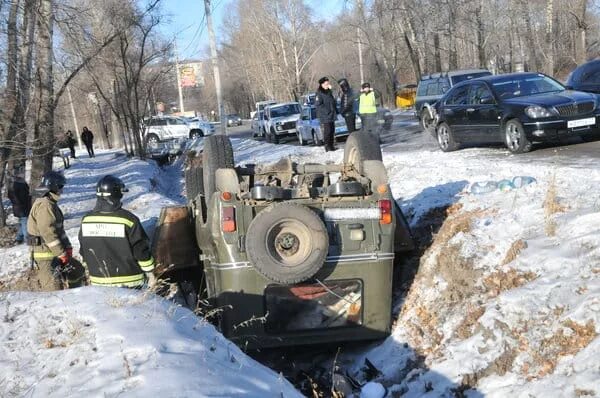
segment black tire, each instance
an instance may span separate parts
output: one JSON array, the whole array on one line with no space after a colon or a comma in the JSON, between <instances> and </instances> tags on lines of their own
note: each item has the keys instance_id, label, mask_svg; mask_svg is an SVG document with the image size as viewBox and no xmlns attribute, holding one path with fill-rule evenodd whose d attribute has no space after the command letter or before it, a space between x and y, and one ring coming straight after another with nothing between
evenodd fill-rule
<instances>
[{"instance_id":1,"label":"black tire","mask_svg":"<svg viewBox=\"0 0 600 398\"><path fill-rule=\"evenodd\" d=\"M314 276L324 264L327 256L329 241L326 227L316 213L304 206L291 203L278 203L270 206L259 213L250 223L246 237L246 251L252 264L260 274L273 281L286 284L292 284L304 281Z\"/></svg>"},{"instance_id":2,"label":"black tire","mask_svg":"<svg viewBox=\"0 0 600 398\"><path fill-rule=\"evenodd\" d=\"M272 127L270 131L271 137L271 142L275 144L279 144L280 141L278 136L276 134L274 129Z\"/></svg>"},{"instance_id":3,"label":"black tire","mask_svg":"<svg viewBox=\"0 0 600 398\"><path fill-rule=\"evenodd\" d=\"M450 127L447 123L443 122L437 127L436 132L436 138L438 142L440 149L444 152L451 152L456 150L459 148L460 144L455 140L454 135Z\"/></svg>"},{"instance_id":4,"label":"black tire","mask_svg":"<svg viewBox=\"0 0 600 398\"><path fill-rule=\"evenodd\" d=\"M422 127L424 131L431 133L435 131L434 120L430 115L429 111L428 109L424 107L421 111L420 116L421 127Z\"/></svg>"},{"instance_id":5,"label":"black tire","mask_svg":"<svg viewBox=\"0 0 600 398\"><path fill-rule=\"evenodd\" d=\"M301 146L305 146L307 145L307 141L303 139L303 137L302 135L298 130L297 135L299 143Z\"/></svg>"},{"instance_id":6,"label":"black tire","mask_svg":"<svg viewBox=\"0 0 600 398\"><path fill-rule=\"evenodd\" d=\"M146 143L148 144L155 143L159 143L160 141L159 136L153 133L151 133L146 136Z\"/></svg>"},{"instance_id":7,"label":"black tire","mask_svg":"<svg viewBox=\"0 0 600 398\"><path fill-rule=\"evenodd\" d=\"M203 174L203 168L200 166L196 166L190 168L185 171L186 196L189 204L191 202L199 195L204 193Z\"/></svg>"},{"instance_id":8,"label":"black tire","mask_svg":"<svg viewBox=\"0 0 600 398\"><path fill-rule=\"evenodd\" d=\"M382 155L381 148L376 137L370 134L363 132L354 132L348 136L344 150L344 164L352 164L359 173L362 173L364 168L362 163L366 160L377 160L382 161Z\"/></svg>"},{"instance_id":9,"label":"black tire","mask_svg":"<svg viewBox=\"0 0 600 398\"><path fill-rule=\"evenodd\" d=\"M205 199L208 204L213 194L216 190L215 173L220 168L234 168L234 158L231 143L228 137L221 135L212 135L204 138L204 144L202 157L203 171L203 184Z\"/></svg>"},{"instance_id":10,"label":"black tire","mask_svg":"<svg viewBox=\"0 0 600 398\"><path fill-rule=\"evenodd\" d=\"M199 129L195 129L190 132L190 139L194 139L199 138L204 136L204 135L203 131Z\"/></svg>"},{"instance_id":11,"label":"black tire","mask_svg":"<svg viewBox=\"0 0 600 398\"><path fill-rule=\"evenodd\" d=\"M505 123L504 128L504 133L505 143L510 152L515 153L525 153L530 151L532 147L531 142L527 138L522 124L516 119L511 119Z\"/></svg>"},{"instance_id":12,"label":"black tire","mask_svg":"<svg viewBox=\"0 0 600 398\"><path fill-rule=\"evenodd\" d=\"M268 134L266 130L263 130L263 136L265 141L269 143L271 142L271 139L270 134Z\"/></svg>"}]
</instances>

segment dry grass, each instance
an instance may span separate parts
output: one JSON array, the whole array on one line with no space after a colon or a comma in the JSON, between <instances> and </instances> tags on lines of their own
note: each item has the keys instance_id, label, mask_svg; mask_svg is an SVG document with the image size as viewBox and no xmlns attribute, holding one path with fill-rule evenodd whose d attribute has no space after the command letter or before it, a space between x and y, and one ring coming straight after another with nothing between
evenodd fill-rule
<instances>
[{"instance_id":1,"label":"dry grass","mask_svg":"<svg viewBox=\"0 0 600 398\"><path fill-rule=\"evenodd\" d=\"M508 264L515 260L519 255L522 251L528 247L526 242L524 240L520 239L512 243L501 264L503 266Z\"/></svg>"},{"instance_id":2,"label":"dry grass","mask_svg":"<svg viewBox=\"0 0 600 398\"><path fill-rule=\"evenodd\" d=\"M474 328L478 321L485 312L485 308L482 306L475 306L471 305L467 310L467 314L462 321L455 330L455 334L458 338L463 340L473 336Z\"/></svg>"},{"instance_id":3,"label":"dry grass","mask_svg":"<svg viewBox=\"0 0 600 398\"><path fill-rule=\"evenodd\" d=\"M528 379L539 378L547 375L553 373L561 357L575 355L590 344L597 336L594 323L591 319L585 324L580 324L568 318L562 325L555 334L543 340L537 350L529 350L533 361L523 365L521 372L528 376Z\"/></svg>"},{"instance_id":4,"label":"dry grass","mask_svg":"<svg viewBox=\"0 0 600 398\"><path fill-rule=\"evenodd\" d=\"M557 192L556 179L554 175L549 185L543 205L544 212L545 228L545 232L547 236L551 237L556 235L556 230L557 226L556 222L553 217L553 215L558 213L565 212L569 207L560 204L558 199Z\"/></svg>"},{"instance_id":5,"label":"dry grass","mask_svg":"<svg viewBox=\"0 0 600 398\"><path fill-rule=\"evenodd\" d=\"M575 391L575 396L578 397L596 397L597 395L597 393L593 390L588 390L576 388Z\"/></svg>"},{"instance_id":6,"label":"dry grass","mask_svg":"<svg viewBox=\"0 0 600 398\"><path fill-rule=\"evenodd\" d=\"M498 296L501 292L519 287L537 278L536 274L532 272L520 272L512 268L507 271L497 271L485 277L483 283L490 296L494 297Z\"/></svg>"},{"instance_id":7,"label":"dry grass","mask_svg":"<svg viewBox=\"0 0 600 398\"><path fill-rule=\"evenodd\" d=\"M502 376L511 370L517 354L516 350L512 349L505 349L501 355L491 362L490 362L488 366L476 372L464 375L461 384L472 386L476 386L481 379L492 375L497 375Z\"/></svg>"}]
</instances>

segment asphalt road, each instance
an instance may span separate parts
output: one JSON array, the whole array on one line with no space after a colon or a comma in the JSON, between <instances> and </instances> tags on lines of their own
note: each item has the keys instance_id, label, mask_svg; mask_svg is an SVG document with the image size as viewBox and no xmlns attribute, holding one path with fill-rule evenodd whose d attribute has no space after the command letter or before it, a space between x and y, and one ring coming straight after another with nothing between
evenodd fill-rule
<instances>
[{"instance_id":1,"label":"asphalt road","mask_svg":"<svg viewBox=\"0 0 600 398\"><path fill-rule=\"evenodd\" d=\"M517 155L512 155L503 145L493 146L488 145L481 148L469 147L471 157L474 151L481 150L481 157L492 159L504 159L508 156L512 156L525 163L535 160L542 160L560 165L582 167L583 160L589 160L589 165L600 158L600 141L585 143L579 137L575 136L573 138L560 142L549 144L536 144L531 152ZM395 114L391 130L382 132L382 150L390 152L397 152L421 150L439 150L435 139L428 133L422 131L416 118L406 113ZM253 138L249 123L239 126L228 128L228 136L242 138ZM297 140L290 138L278 145L299 145ZM338 145L343 147L343 139Z\"/></svg>"}]
</instances>

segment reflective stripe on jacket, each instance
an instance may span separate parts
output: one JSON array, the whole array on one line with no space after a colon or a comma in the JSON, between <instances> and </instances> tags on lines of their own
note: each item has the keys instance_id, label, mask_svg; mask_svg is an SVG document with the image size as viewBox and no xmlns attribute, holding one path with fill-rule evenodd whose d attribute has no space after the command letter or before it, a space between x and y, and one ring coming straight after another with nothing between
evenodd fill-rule
<instances>
[{"instance_id":1,"label":"reflective stripe on jacket","mask_svg":"<svg viewBox=\"0 0 600 398\"><path fill-rule=\"evenodd\" d=\"M375 91L370 92L365 94L361 94L359 98L359 114L372 114L377 113L376 102Z\"/></svg>"},{"instance_id":2,"label":"reflective stripe on jacket","mask_svg":"<svg viewBox=\"0 0 600 398\"><path fill-rule=\"evenodd\" d=\"M145 272L152 272L155 266L155 262L150 249L148 238L138 218L130 212L120 208L109 211L101 211L108 207L103 200L99 199L96 208L83 218L79 234L80 252L88 268L92 285L115 286L125 286L129 287L140 286L145 282Z\"/></svg>"}]
</instances>

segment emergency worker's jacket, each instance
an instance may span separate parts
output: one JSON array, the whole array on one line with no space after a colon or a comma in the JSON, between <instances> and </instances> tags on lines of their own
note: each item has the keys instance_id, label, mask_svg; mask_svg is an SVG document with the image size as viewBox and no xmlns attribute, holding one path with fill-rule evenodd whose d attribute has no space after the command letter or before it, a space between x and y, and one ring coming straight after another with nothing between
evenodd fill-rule
<instances>
[{"instance_id":1,"label":"emergency worker's jacket","mask_svg":"<svg viewBox=\"0 0 600 398\"><path fill-rule=\"evenodd\" d=\"M116 207L99 197L94 210L83 217L79 234L80 252L89 271L91 285L137 287L144 285L145 280L145 273L154 271L155 262L152 256L148 238L138 218L130 212L121 208L119 203Z\"/></svg>"},{"instance_id":2,"label":"emergency worker's jacket","mask_svg":"<svg viewBox=\"0 0 600 398\"><path fill-rule=\"evenodd\" d=\"M66 250L72 247L68 237L65 232L64 227L64 216L57 203L59 196L49 191L45 196L36 199L32 206L27 223L27 230L32 247L34 259L40 261L50 261L55 257L65 254Z\"/></svg>"},{"instance_id":3,"label":"emergency worker's jacket","mask_svg":"<svg viewBox=\"0 0 600 398\"><path fill-rule=\"evenodd\" d=\"M366 115L376 114L377 112L378 98L377 94L373 90L367 93L362 93L359 97L359 114Z\"/></svg>"}]
</instances>

